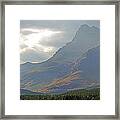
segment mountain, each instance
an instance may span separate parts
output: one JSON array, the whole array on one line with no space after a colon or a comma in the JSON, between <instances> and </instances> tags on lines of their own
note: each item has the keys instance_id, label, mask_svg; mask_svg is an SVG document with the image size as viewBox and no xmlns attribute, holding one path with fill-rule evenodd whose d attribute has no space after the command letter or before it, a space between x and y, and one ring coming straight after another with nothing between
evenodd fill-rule
<instances>
[{"instance_id":1,"label":"mountain","mask_svg":"<svg viewBox=\"0 0 120 120\"><path fill-rule=\"evenodd\" d=\"M21 89L20 90L20 94L23 95L27 95L25 94L29 95L33 95L31 94L37 95L38 93L30 91L31 90Z\"/></svg>"},{"instance_id":2,"label":"mountain","mask_svg":"<svg viewBox=\"0 0 120 120\"><path fill-rule=\"evenodd\" d=\"M83 79L92 80L99 80L100 76L100 47L98 46L89 50L84 54L82 59L77 59L73 66L73 71L81 70L81 76Z\"/></svg>"},{"instance_id":3,"label":"mountain","mask_svg":"<svg viewBox=\"0 0 120 120\"><path fill-rule=\"evenodd\" d=\"M77 58L81 58L81 57L83 54L84 53L88 50L90 49L98 46L100 41L100 34L99 29L93 26L94 27L90 27L87 25L82 25L76 33L76 34L71 42L67 43L67 44L56 52L56 54L52 55L54 56L47 61L54 61L62 63L65 62L72 62L76 60Z\"/></svg>"},{"instance_id":4,"label":"mountain","mask_svg":"<svg viewBox=\"0 0 120 120\"><path fill-rule=\"evenodd\" d=\"M40 63L30 63L28 62L24 64L20 65L20 71L21 89L24 89L37 92L41 92L60 93L65 92L70 89L76 89L87 88L87 87L99 85L99 76L100 78L99 71L99 62L100 49L99 45L100 39L100 33L99 28L93 27L95 26L90 27L87 25L82 25L76 33L72 41L68 43L63 47L58 50L51 58L44 62Z\"/></svg>"},{"instance_id":5,"label":"mountain","mask_svg":"<svg viewBox=\"0 0 120 120\"><path fill-rule=\"evenodd\" d=\"M71 73L63 77L56 79L52 81L51 82L51 83L46 85L36 91L42 92L53 93L62 93L66 92L70 90L83 89L90 88L90 87L92 88L97 86L97 88L100 84L99 85L100 73L100 58L99 53L100 55L100 50L99 46L97 47L89 50L84 54L84 58L82 60L80 59L76 60L76 63L75 61L73 65L72 63L71 69Z\"/></svg>"}]
</instances>

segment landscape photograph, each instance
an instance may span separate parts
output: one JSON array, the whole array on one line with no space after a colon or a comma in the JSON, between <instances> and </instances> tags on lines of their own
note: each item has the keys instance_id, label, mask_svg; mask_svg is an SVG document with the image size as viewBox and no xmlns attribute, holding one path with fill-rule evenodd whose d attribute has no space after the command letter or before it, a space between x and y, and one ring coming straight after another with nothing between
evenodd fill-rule
<instances>
[{"instance_id":1,"label":"landscape photograph","mask_svg":"<svg viewBox=\"0 0 120 120\"><path fill-rule=\"evenodd\" d=\"M20 20L20 40L19 44L20 56L20 100L100 100L100 20Z\"/></svg>"}]
</instances>

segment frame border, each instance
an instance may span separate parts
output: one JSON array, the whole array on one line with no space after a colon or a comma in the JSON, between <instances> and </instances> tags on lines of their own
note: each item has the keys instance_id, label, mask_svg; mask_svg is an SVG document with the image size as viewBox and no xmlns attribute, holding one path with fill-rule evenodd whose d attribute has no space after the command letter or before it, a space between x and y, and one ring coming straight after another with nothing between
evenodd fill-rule
<instances>
[{"instance_id":1,"label":"frame border","mask_svg":"<svg viewBox=\"0 0 120 120\"><path fill-rule=\"evenodd\" d=\"M113 119L119 119L119 13L120 1L118 0L105 0L97 1L77 0L78 1L70 0L64 0L66 1L58 0L47 0L43 1L2 1L1 4L1 10L2 8L1 17L1 48L0 55L1 57L0 62L1 75L0 88L1 86L0 93L0 97L1 95L0 102L0 108L1 112L0 115L0 119ZM115 5L115 115L5 115L5 5Z\"/></svg>"}]
</instances>

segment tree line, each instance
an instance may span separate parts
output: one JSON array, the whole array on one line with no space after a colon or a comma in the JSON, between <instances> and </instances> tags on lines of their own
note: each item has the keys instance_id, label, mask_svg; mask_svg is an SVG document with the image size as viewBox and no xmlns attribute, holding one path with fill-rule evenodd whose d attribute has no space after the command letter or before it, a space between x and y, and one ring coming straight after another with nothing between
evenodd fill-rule
<instances>
[{"instance_id":1,"label":"tree line","mask_svg":"<svg viewBox=\"0 0 120 120\"><path fill-rule=\"evenodd\" d=\"M71 91L61 94L45 94L31 95L21 95L20 98L22 100L100 100L100 89L98 88L94 88L96 89L86 90L75 90Z\"/></svg>"}]
</instances>

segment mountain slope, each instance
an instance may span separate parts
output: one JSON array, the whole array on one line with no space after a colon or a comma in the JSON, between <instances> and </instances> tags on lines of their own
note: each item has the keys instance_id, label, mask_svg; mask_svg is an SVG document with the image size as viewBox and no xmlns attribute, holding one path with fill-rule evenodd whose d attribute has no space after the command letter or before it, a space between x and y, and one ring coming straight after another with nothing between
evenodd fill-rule
<instances>
[{"instance_id":1,"label":"mountain slope","mask_svg":"<svg viewBox=\"0 0 120 120\"><path fill-rule=\"evenodd\" d=\"M87 52L86 52L84 56L85 56L82 60L78 59L71 67L71 73L58 79L53 80L50 84L47 84L47 85L37 89L36 90L35 92L55 93L59 93L66 92L70 90L78 89L82 89L90 87L94 87L99 86L100 68L99 61L100 63L99 56L100 52L99 49L99 45L98 47L91 49Z\"/></svg>"},{"instance_id":2,"label":"mountain slope","mask_svg":"<svg viewBox=\"0 0 120 120\"><path fill-rule=\"evenodd\" d=\"M71 62L76 60L76 59L81 57L84 53L90 49L98 46L100 41L100 34L99 29L93 26L94 27L90 27L87 25L82 25L76 33L76 34L71 42L68 43L63 47L56 52L56 54L52 55L54 56L47 61L55 61L60 63L67 62Z\"/></svg>"},{"instance_id":3,"label":"mountain slope","mask_svg":"<svg viewBox=\"0 0 120 120\"><path fill-rule=\"evenodd\" d=\"M95 86L99 84L99 55L100 55L99 51L100 47L99 46L100 32L98 28L94 27L90 27L87 25L82 25L78 31L77 30L76 34L71 42L67 43L64 47L60 48L50 59L42 63L27 63L20 65L20 69L21 89L25 89L33 91L45 91L53 93L57 91L58 89L58 93L60 92L64 92L69 89L81 88L85 88L90 86L91 85ZM71 76L75 73L77 73L77 78L72 77L73 80L71 80Z\"/></svg>"}]
</instances>

